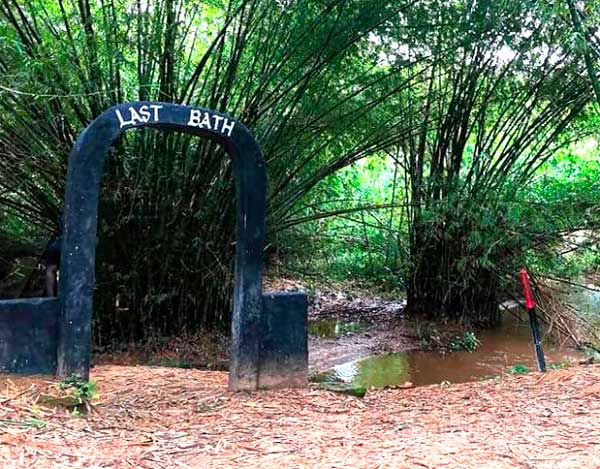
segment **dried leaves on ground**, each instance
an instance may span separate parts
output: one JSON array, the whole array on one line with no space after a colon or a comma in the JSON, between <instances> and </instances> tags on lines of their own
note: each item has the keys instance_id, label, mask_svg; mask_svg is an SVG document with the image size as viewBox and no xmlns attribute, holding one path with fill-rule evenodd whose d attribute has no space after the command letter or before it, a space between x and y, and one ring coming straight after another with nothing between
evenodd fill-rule
<instances>
[{"instance_id":1,"label":"dried leaves on ground","mask_svg":"<svg viewBox=\"0 0 600 469\"><path fill-rule=\"evenodd\" d=\"M92 377L98 384L99 396L90 414L75 416L59 405L47 406L41 398L55 391L55 383L48 378L21 378L4 375L0 380L0 463L2 467L69 468L301 468L596 468L600 467L600 366L573 367L548 373L506 377L501 380L445 386L431 386L412 389L369 392L363 400L316 389L271 391L250 394L226 392L226 373L171 368L100 366L94 369Z\"/></svg>"}]
</instances>

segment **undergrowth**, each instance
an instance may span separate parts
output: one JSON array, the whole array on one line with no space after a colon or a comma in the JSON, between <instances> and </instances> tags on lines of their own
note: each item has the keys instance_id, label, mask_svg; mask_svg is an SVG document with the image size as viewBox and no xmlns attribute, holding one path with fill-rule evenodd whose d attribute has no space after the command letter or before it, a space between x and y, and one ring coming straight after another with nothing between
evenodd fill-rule
<instances>
[{"instance_id":1,"label":"undergrowth","mask_svg":"<svg viewBox=\"0 0 600 469\"><path fill-rule=\"evenodd\" d=\"M474 332L470 331L466 331L462 337L455 337L449 344L451 349L455 351L463 351L472 352L478 348L481 344L480 340L476 336Z\"/></svg>"},{"instance_id":2,"label":"undergrowth","mask_svg":"<svg viewBox=\"0 0 600 469\"><path fill-rule=\"evenodd\" d=\"M73 374L58 384L58 388L63 391L67 391L69 396L74 400L73 407L72 405L74 411L83 410L89 411L92 407L92 402L97 396L97 385L95 381L87 380L76 374Z\"/></svg>"}]
</instances>

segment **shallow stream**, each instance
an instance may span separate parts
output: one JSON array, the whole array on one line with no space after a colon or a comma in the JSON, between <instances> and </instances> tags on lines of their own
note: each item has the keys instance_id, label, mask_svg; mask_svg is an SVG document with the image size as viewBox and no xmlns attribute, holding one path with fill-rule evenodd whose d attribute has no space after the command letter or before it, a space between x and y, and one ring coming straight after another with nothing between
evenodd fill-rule
<instances>
[{"instance_id":1,"label":"shallow stream","mask_svg":"<svg viewBox=\"0 0 600 469\"><path fill-rule=\"evenodd\" d=\"M317 381L328 383L342 383L359 388L376 388L400 386L408 382L418 386L446 382L457 383L475 381L510 372L520 372L537 369L527 315L524 311L516 310L505 313L501 326L495 329L477 332L477 336L482 344L473 352L455 352L444 354L437 352L415 351L378 355L338 365L318 375ZM548 368L566 365L581 360L581 354L573 350L559 349L551 343L544 343L544 349Z\"/></svg>"}]
</instances>

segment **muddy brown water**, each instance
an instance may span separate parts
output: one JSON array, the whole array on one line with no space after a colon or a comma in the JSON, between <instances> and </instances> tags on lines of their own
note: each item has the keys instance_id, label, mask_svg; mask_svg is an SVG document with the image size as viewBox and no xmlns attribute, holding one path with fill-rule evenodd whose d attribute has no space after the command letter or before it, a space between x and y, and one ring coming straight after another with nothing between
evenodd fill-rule
<instances>
[{"instance_id":1,"label":"muddy brown water","mask_svg":"<svg viewBox=\"0 0 600 469\"><path fill-rule=\"evenodd\" d=\"M338 365L316 376L316 380L322 382L345 383L354 387L367 388L378 388L400 386L407 382L417 385L426 385L446 382L457 383L475 381L517 371L537 370L530 329L526 313L521 310L505 314L501 325L495 329L477 332L477 336L482 344L473 352L455 352L444 354L437 352L415 351L378 355ZM582 355L575 350L557 347L553 344L546 342L544 348L547 363L549 368L571 364L581 359Z\"/></svg>"}]
</instances>

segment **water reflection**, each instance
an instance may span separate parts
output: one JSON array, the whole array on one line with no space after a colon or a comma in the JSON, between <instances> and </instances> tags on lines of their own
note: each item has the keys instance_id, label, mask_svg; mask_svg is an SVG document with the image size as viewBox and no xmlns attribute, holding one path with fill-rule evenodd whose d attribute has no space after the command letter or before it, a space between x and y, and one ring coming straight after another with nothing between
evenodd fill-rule
<instances>
[{"instance_id":1,"label":"water reflection","mask_svg":"<svg viewBox=\"0 0 600 469\"><path fill-rule=\"evenodd\" d=\"M324 338L335 338L358 332L362 329L362 324L356 321L350 322L346 322L336 319L322 319L309 322L308 330L309 334Z\"/></svg>"}]
</instances>

